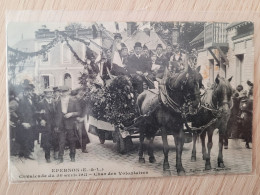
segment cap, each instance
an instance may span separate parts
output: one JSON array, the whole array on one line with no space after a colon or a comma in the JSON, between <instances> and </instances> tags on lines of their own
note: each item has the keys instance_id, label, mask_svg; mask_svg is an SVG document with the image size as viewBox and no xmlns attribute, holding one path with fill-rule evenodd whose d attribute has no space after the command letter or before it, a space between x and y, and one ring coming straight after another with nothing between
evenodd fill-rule
<instances>
[{"instance_id":1,"label":"cap","mask_svg":"<svg viewBox=\"0 0 260 195\"><path fill-rule=\"evenodd\" d=\"M53 92L53 89L49 88L45 88L47 89L44 89L44 93Z\"/></svg>"},{"instance_id":2,"label":"cap","mask_svg":"<svg viewBox=\"0 0 260 195\"><path fill-rule=\"evenodd\" d=\"M64 85L65 86L62 86L58 89L62 92L69 91L69 87Z\"/></svg>"},{"instance_id":3,"label":"cap","mask_svg":"<svg viewBox=\"0 0 260 195\"><path fill-rule=\"evenodd\" d=\"M55 86L57 87L53 87L53 90L54 92L59 91L59 87Z\"/></svg>"}]
</instances>

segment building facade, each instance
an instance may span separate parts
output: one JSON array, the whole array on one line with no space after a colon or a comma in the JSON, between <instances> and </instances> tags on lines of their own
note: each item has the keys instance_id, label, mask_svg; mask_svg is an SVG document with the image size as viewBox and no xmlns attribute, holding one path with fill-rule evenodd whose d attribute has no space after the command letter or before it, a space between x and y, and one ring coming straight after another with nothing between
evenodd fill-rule
<instances>
[{"instance_id":1,"label":"building facade","mask_svg":"<svg viewBox=\"0 0 260 195\"><path fill-rule=\"evenodd\" d=\"M229 24L227 23L209 23L205 24L203 32L198 35L195 39L190 42L191 45L198 50L198 54L197 65L201 65L201 73L204 79L204 85L209 85L213 83L215 78L218 74L223 77L228 78L233 77L231 84L234 88L240 84L246 87L247 80L253 82L254 70L254 41L253 37L254 29L253 23L249 22L238 22Z\"/></svg>"},{"instance_id":2,"label":"building facade","mask_svg":"<svg viewBox=\"0 0 260 195\"><path fill-rule=\"evenodd\" d=\"M65 85L72 89L80 87L78 78L80 77L80 72L82 72L84 68L82 64L74 57L70 49L67 45L65 41L58 43L48 51L42 55L39 55L29 59L27 59L25 63L19 63L18 66L21 66L24 70L16 72L16 84L22 83L24 79L29 79L35 84L36 88L35 90L40 93L46 88ZM75 41L69 40L69 43L77 54L79 58L85 61L89 56L93 54L97 56L102 50L102 39L101 32L95 28L95 33L92 27L87 29L66 31L63 31L68 34L85 41L90 43L88 46L80 41ZM35 32L35 39L27 40L22 40L13 46L14 48L25 52L34 52L42 50L40 49L45 49L48 44L58 36L57 31L51 31L45 27L43 27Z\"/></svg>"}]
</instances>

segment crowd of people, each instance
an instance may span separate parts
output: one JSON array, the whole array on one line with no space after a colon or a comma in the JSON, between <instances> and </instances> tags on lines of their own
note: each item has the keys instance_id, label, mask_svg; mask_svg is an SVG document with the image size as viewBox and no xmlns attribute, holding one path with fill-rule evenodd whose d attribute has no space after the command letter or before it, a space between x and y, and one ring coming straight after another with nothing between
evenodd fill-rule
<instances>
[{"instance_id":1,"label":"crowd of people","mask_svg":"<svg viewBox=\"0 0 260 195\"><path fill-rule=\"evenodd\" d=\"M128 48L122 41L122 36L118 32L114 37L114 42L110 49L104 49L101 55L95 58L94 54L91 56L85 68L88 74L96 76L99 75L105 83L109 79L113 76L123 75L127 75L133 78L134 83L133 84L136 90L140 93L143 91L144 87L154 88L154 82L157 79L162 79L166 68L171 72L177 73L184 69L184 64L183 59L187 52L177 46L169 44L164 48L162 44L157 44L156 49L148 48L144 43L143 45L139 42L135 43L133 48Z\"/></svg>"},{"instance_id":2,"label":"crowd of people","mask_svg":"<svg viewBox=\"0 0 260 195\"><path fill-rule=\"evenodd\" d=\"M32 153L36 144L40 142L41 146L44 150L45 154L45 158L48 163L51 162L51 149L54 153L54 159L59 161L61 163L63 162L64 150L67 145L70 150L70 158L73 163L75 160L76 146L77 142L81 148L83 153L87 153L86 144L90 142L84 125L85 112L84 107L77 96L77 91L70 91L69 87L65 86L50 88L45 89L41 100L34 92L34 85L29 82L29 80L24 80L21 93L17 94L14 90L9 92L10 129L10 140L11 138L10 147L11 155L17 155L29 159L34 160Z\"/></svg>"}]
</instances>

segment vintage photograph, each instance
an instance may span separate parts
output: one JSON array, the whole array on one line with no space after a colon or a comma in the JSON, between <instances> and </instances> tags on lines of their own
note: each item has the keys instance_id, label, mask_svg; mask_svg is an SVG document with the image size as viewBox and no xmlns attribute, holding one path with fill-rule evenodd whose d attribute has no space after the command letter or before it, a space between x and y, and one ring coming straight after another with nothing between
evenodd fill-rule
<instances>
[{"instance_id":1,"label":"vintage photograph","mask_svg":"<svg viewBox=\"0 0 260 195\"><path fill-rule=\"evenodd\" d=\"M8 109L9 178L10 182L33 181L126 178L203 175L230 174L250 174L252 170L252 138L254 63L254 24L248 21L224 23L215 22L118 22L109 22L40 23L11 22L7 23L7 70Z\"/></svg>"}]
</instances>

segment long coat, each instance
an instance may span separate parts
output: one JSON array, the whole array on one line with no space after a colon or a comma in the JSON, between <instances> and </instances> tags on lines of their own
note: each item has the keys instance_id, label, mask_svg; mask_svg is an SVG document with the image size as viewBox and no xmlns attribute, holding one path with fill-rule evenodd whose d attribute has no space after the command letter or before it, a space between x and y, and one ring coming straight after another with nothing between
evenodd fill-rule
<instances>
[{"instance_id":1,"label":"long coat","mask_svg":"<svg viewBox=\"0 0 260 195\"><path fill-rule=\"evenodd\" d=\"M46 99L43 99L40 103L40 110L44 110L44 112L45 113L41 114L40 119L45 120L46 122L45 132L46 131L52 131L53 127L54 129L55 122L54 118L55 110L55 104L53 100L50 104Z\"/></svg>"},{"instance_id":2,"label":"long coat","mask_svg":"<svg viewBox=\"0 0 260 195\"><path fill-rule=\"evenodd\" d=\"M74 123L76 119L78 116L74 116L67 119L64 118L64 114L62 112L61 102L61 98L60 98L57 103L55 111L55 127L58 127L59 129L59 131L63 131L66 129L73 129L74 127ZM70 96L68 104L67 113L74 112L78 112L80 115L81 111L81 110L79 102L75 99L71 97Z\"/></svg>"},{"instance_id":3,"label":"long coat","mask_svg":"<svg viewBox=\"0 0 260 195\"><path fill-rule=\"evenodd\" d=\"M134 54L130 56L129 56L126 66L126 68L130 74L136 74L136 71L146 72L150 71L149 61L142 55L139 57L138 57Z\"/></svg>"},{"instance_id":4,"label":"long coat","mask_svg":"<svg viewBox=\"0 0 260 195\"><path fill-rule=\"evenodd\" d=\"M34 104L32 100L30 101L28 98L24 97L19 101L19 107L18 105L17 113L21 123L28 123L32 126L35 126L36 124L36 120L35 113L36 109Z\"/></svg>"}]
</instances>

